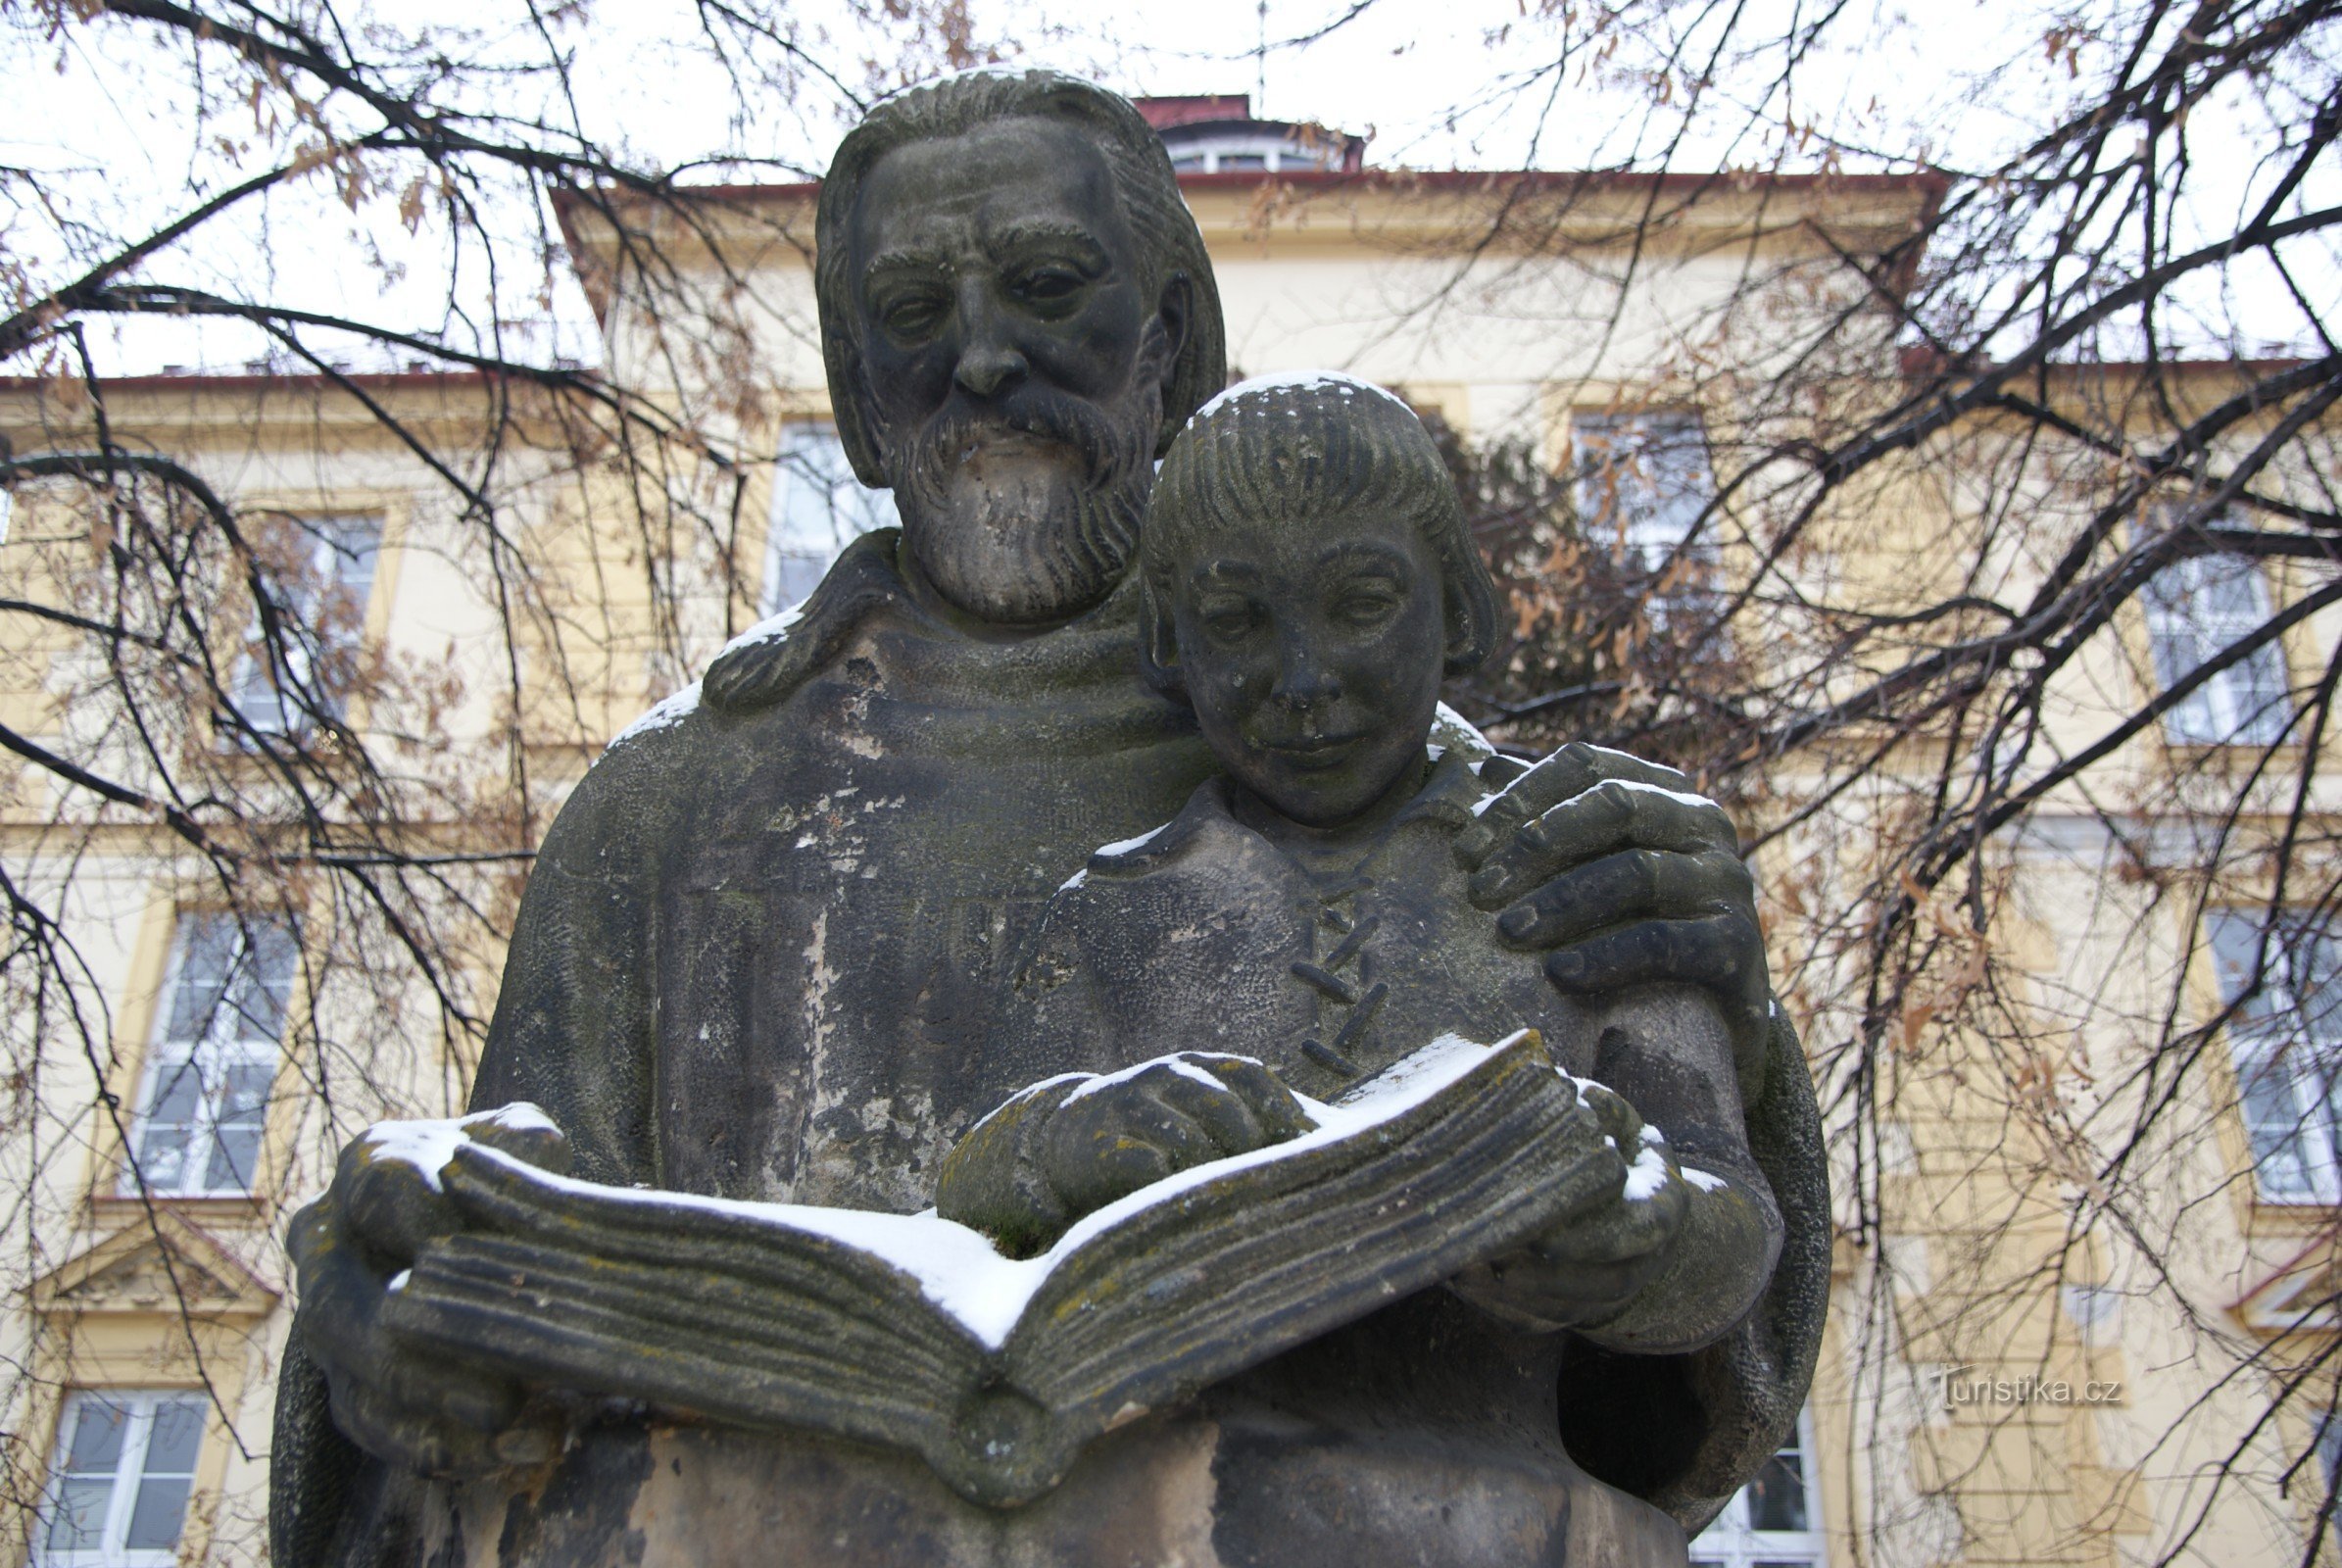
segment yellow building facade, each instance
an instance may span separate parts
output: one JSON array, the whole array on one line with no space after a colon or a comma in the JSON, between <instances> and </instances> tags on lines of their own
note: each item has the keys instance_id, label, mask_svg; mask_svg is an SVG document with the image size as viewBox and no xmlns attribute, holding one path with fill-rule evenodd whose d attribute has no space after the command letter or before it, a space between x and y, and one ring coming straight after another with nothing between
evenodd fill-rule
<instances>
[{"instance_id":1,"label":"yellow building facade","mask_svg":"<svg viewBox=\"0 0 2342 1568\"><path fill-rule=\"evenodd\" d=\"M284 1221L327 1178L332 1148L369 1118L460 1107L477 1037L440 1024L448 1004L484 1019L525 845L611 734L693 676L732 635L799 598L852 534L891 520L891 503L854 484L831 429L811 297L811 187L709 191L682 218L654 207L562 215L602 324L608 379L640 394L647 460L621 462L540 400L468 376L158 375L106 388L107 440L171 459L286 539L314 612L379 673L381 698L348 716L395 758L406 843L444 857L490 937L449 950L470 989L451 1002L366 988L317 956L372 916L278 859L284 922L222 922L217 865L150 814L94 806L21 750L0 760L0 837L10 877L57 909L100 1012L32 1053L44 1075L0 1129L17 1294L0 1308L12 1521L0 1528L0 1560L67 1564L263 1561L271 1389L292 1313ZM2102 799L2037 813L1994 851L2008 913L1992 940L2060 1062L2013 1063L1990 1037L1927 1028L1886 1063L1878 1132L1835 1152L1844 1205L1832 1324L1799 1442L1693 1550L1717 1565L2217 1561L2229 1568L2332 1553L2317 1541L2332 1442L2293 1406L2270 1415L2274 1382L2315 1377L2333 1342L2330 1271L2342 1149L2270 1150L2224 1034L2184 1116L2155 1149L2158 1248L2070 1234L2092 1165L2061 1155L2162 1087L2136 1070L2133 1025L2175 970L2207 1019L2229 983L2194 932L2266 889L2268 868L2244 866L2199 900L2128 869L2141 854L2186 878L2190 778L2223 767L2242 696L2226 682L2200 729L2151 727L2111 762L2135 838L2107 831ZM1556 472L1658 431L1722 450L1787 416L1765 396L1795 368L1849 399L1892 397L1901 380L1891 314L1869 305L1942 193L1927 179L1618 180L1281 172L1273 181L1235 167L1182 177L1212 255L1238 372L1334 367L1391 385L1473 439L1527 441ZM2056 456L2014 451L1911 462L1831 518L1804 569L1816 591L1898 604L1949 569L1946 547L2012 482L2045 509L2071 504ZM68 629L0 617L0 725L57 755L113 757L87 648ZM1758 862L1782 973L1808 974L1831 881L1855 875L1866 816L1894 808L1890 782L1770 841ZM21 485L0 547L0 597L68 605L102 539L73 493ZM2074 676L2058 716L2084 745L2099 717L2167 677L2190 609L2134 619ZM67 387L0 386L0 427L16 453L87 448L100 413ZM1831 776L1822 761L1791 756L1769 773L1759 814L1786 822ZM185 741L218 788L282 804L233 748L200 734ZM2323 611L2288 630L2280 674L2323 669L2342 628ZM1828 1086L1844 1005L1817 978L1802 1021ZM1656 494L1626 522L1625 549L1664 549L1682 498ZM448 475L494 446L495 538ZM1712 487L1716 464L1661 462L1654 453L1633 482ZM2282 607L2307 590L2280 563L2251 588ZM269 723L267 682L229 682L246 721ZM688 451L658 428L714 433ZM2006 560L2007 585L2041 566Z\"/></svg>"}]
</instances>

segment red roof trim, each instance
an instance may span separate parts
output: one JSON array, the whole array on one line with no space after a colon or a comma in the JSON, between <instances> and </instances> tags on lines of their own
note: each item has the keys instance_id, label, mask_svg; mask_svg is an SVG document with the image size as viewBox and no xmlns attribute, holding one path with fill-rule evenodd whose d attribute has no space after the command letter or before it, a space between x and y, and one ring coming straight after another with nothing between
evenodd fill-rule
<instances>
[{"instance_id":1,"label":"red roof trim","mask_svg":"<svg viewBox=\"0 0 2342 1568\"><path fill-rule=\"evenodd\" d=\"M1914 190L1938 199L1949 186L1951 176L1932 171L1888 174L1746 174L1730 171L1657 173L1592 171L1432 171L1364 170L1355 172L1293 172L1268 175L1255 172L1179 175L1181 187L1202 190L1241 189L1271 183L1308 189L1325 189L1350 185L1441 191L1497 190L1519 181L1536 190L1619 188L1688 192L1761 187L1788 191L1839 189L1857 192ZM672 187L672 199L734 202L811 200L818 195L819 181L764 184L725 184ZM579 193L563 191L555 195L556 207L564 213L586 205Z\"/></svg>"}]
</instances>

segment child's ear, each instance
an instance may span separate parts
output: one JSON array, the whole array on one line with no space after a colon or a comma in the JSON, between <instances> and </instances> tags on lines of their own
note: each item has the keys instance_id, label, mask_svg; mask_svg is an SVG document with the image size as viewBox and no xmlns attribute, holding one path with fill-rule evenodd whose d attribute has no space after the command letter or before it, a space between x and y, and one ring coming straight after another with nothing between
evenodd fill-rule
<instances>
[{"instance_id":1,"label":"child's ear","mask_svg":"<svg viewBox=\"0 0 2342 1568\"><path fill-rule=\"evenodd\" d=\"M1451 564L1442 574L1445 640L1443 651L1445 673L1451 677L1467 674L1486 661L1494 641L1496 614L1491 588L1486 571L1474 558L1462 570Z\"/></svg>"},{"instance_id":2,"label":"child's ear","mask_svg":"<svg viewBox=\"0 0 2342 1568\"><path fill-rule=\"evenodd\" d=\"M1184 675L1179 664L1176 629L1167 596L1159 595L1151 578L1142 577L1140 592L1140 655L1143 677L1156 690L1170 696L1184 697L1186 693Z\"/></svg>"}]
</instances>

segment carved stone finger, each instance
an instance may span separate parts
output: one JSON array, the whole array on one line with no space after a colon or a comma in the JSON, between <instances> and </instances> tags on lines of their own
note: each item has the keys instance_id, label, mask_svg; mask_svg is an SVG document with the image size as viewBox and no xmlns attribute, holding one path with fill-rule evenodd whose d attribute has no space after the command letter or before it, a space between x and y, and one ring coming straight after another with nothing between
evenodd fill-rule
<instances>
[{"instance_id":1,"label":"carved stone finger","mask_svg":"<svg viewBox=\"0 0 2342 1568\"><path fill-rule=\"evenodd\" d=\"M1459 831L1452 845L1459 863L1467 867L1477 866L1524 823L1539 817L1550 808L1599 783L1603 776L1588 763L1587 749L1578 744L1562 748L1513 780L1501 793L1485 804L1474 821Z\"/></svg>"},{"instance_id":2,"label":"carved stone finger","mask_svg":"<svg viewBox=\"0 0 2342 1568\"><path fill-rule=\"evenodd\" d=\"M1671 980L1748 997L1764 985L1764 954L1752 921L1736 911L1691 920L1647 920L1605 932L1554 952L1545 962L1551 982L1568 992L1608 991Z\"/></svg>"},{"instance_id":3,"label":"carved stone finger","mask_svg":"<svg viewBox=\"0 0 2342 1568\"><path fill-rule=\"evenodd\" d=\"M1514 832L1509 841L1491 852L1469 885L1470 898L1483 908L1492 908L1515 900L1567 869L1610 854L1636 848L1688 853L1734 849L1737 840L1728 815L1712 801L1637 782L1605 781L1555 807Z\"/></svg>"},{"instance_id":4,"label":"carved stone finger","mask_svg":"<svg viewBox=\"0 0 2342 1568\"><path fill-rule=\"evenodd\" d=\"M1658 850L1631 850L1564 871L1504 911L1497 922L1500 936L1509 946L1534 951L1550 949L1623 922L1653 918L1694 918L1749 906L1753 899L1753 880L1735 856L1714 851L1693 855Z\"/></svg>"},{"instance_id":5,"label":"carved stone finger","mask_svg":"<svg viewBox=\"0 0 2342 1568\"><path fill-rule=\"evenodd\" d=\"M1200 1130L1215 1147L1207 1158L1251 1152L1269 1142L1245 1099L1225 1085L1193 1077L1167 1067L1158 1074L1151 1071L1143 1077L1150 1092L1164 1107Z\"/></svg>"},{"instance_id":6,"label":"carved stone finger","mask_svg":"<svg viewBox=\"0 0 2342 1568\"><path fill-rule=\"evenodd\" d=\"M571 1147L565 1135L533 1106L508 1107L504 1110L525 1109L530 1115L477 1114L464 1118L465 1133L473 1140L539 1168L561 1175L570 1174L573 1158Z\"/></svg>"},{"instance_id":7,"label":"carved stone finger","mask_svg":"<svg viewBox=\"0 0 2342 1568\"><path fill-rule=\"evenodd\" d=\"M1285 1142L1315 1127L1295 1095L1262 1063L1237 1056L1198 1054L1183 1057L1220 1080L1247 1105L1264 1144Z\"/></svg>"}]
</instances>

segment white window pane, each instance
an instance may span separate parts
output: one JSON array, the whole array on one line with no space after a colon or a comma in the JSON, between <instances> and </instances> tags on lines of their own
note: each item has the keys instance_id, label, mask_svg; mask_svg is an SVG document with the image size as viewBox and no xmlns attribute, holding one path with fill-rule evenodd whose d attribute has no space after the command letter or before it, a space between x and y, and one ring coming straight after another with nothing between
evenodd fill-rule
<instances>
[{"instance_id":1,"label":"white window pane","mask_svg":"<svg viewBox=\"0 0 2342 1568\"><path fill-rule=\"evenodd\" d=\"M142 1470L147 1477L193 1474L203 1430L205 1405L194 1397L159 1401L148 1438Z\"/></svg>"},{"instance_id":2,"label":"white window pane","mask_svg":"<svg viewBox=\"0 0 2342 1568\"><path fill-rule=\"evenodd\" d=\"M239 936L245 941L231 977L227 998L236 1012L232 1022L239 1039L272 1042L280 1038L297 951L290 928L277 922L257 922Z\"/></svg>"},{"instance_id":3,"label":"white window pane","mask_svg":"<svg viewBox=\"0 0 2342 1568\"><path fill-rule=\"evenodd\" d=\"M132 1391L90 1391L70 1396L60 1415L60 1443L36 1530L37 1561L91 1564L163 1563L171 1560L183 1532L205 1421L205 1402L186 1394Z\"/></svg>"},{"instance_id":4,"label":"white window pane","mask_svg":"<svg viewBox=\"0 0 2342 1568\"><path fill-rule=\"evenodd\" d=\"M176 974L168 1037L175 1042L202 1039L213 1027L241 948L240 936L233 922L220 914L182 915L177 932Z\"/></svg>"},{"instance_id":5,"label":"white window pane","mask_svg":"<svg viewBox=\"0 0 2342 1568\"><path fill-rule=\"evenodd\" d=\"M124 1537L124 1548L131 1550L168 1550L177 1545L192 1481L188 1477L150 1478L141 1483Z\"/></svg>"},{"instance_id":6,"label":"white window pane","mask_svg":"<svg viewBox=\"0 0 2342 1568\"><path fill-rule=\"evenodd\" d=\"M1810 1416L1802 1413L1783 1445L1745 1488L1733 1495L1713 1523L1695 1540L1693 1563L1713 1563L1719 1568L1766 1568L1772 1564L1790 1568L1821 1568L1827 1559L1819 1525L1819 1494L1804 1459L1811 1446Z\"/></svg>"},{"instance_id":7,"label":"white window pane","mask_svg":"<svg viewBox=\"0 0 2342 1568\"><path fill-rule=\"evenodd\" d=\"M120 1463L128 1417L125 1407L98 1396L83 1395L74 1396L66 1418L70 1433L63 1469L70 1475L114 1474Z\"/></svg>"},{"instance_id":8,"label":"white window pane","mask_svg":"<svg viewBox=\"0 0 2342 1568\"><path fill-rule=\"evenodd\" d=\"M843 549L861 533L900 522L891 493L865 487L855 478L834 426L810 421L786 426L777 460L771 515L769 520L762 610L771 614L802 601L821 579Z\"/></svg>"},{"instance_id":9,"label":"white window pane","mask_svg":"<svg viewBox=\"0 0 2342 1568\"><path fill-rule=\"evenodd\" d=\"M2222 909L2211 911L2206 920L2222 1001L2239 1010L2229 1032L2243 1116L2263 1198L2278 1201L2333 1201L2342 1199L2342 990L2336 935L2323 921L2304 911L2283 911L2272 920L2267 910ZM2252 989L2258 961L2260 985Z\"/></svg>"},{"instance_id":10,"label":"white window pane","mask_svg":"<svg viewBox=\"0 0 2342 1568\"><path fill-rule=\"evenodd\" d=\"M260 1127L221 1129L217 1136L205 1172L201 1191L212 1194L237 1194L251 1192L255 1178L261 1134Z\"/></svg>"},{"instance_id":11,"label":"white window pane","mask_svg":"<svg viewBox=\"0 0 2342 1568\"><path fill-rule=\"evenodd\" d=\"M2143 593L2155 680L2168 691L2209 662L2264 626L2271 611L2266 583L2257 563L2242 557L2195 556L2172 563L2148 583ZM2182 745L2269 745L2282 738L2290 715L2289 686L2281 648L2270 642L2206 679L2165 713L2166 738Z\"/></svg>"},{"instance_id":12,"label":"white window pane","mask_svg":"<svg viewBox=\"0 0 2342 1568\"><path fill-rule=\"evenodd\" d=\"M1645 413L1577 416L1572 424L1577 495L1582 519L1594 539L1617 539L1644 570L1655 569L1689 536L1715 492L1702 425L1696 416Z\"/></svg>"},{"instance_id":13,"label":"white window pane","mask_svg":"<svg viewBox=\"0 0 2342 1568\"><path fill-rule=\"evenodd\" d=\"M150 1096L137 1140L138 1167L132 1178L141 1175L151 1188L175 1191L185 1177L189 1152L198 1136L203 1110L203 1084L198 1066L190 1057L161 1062L153 1074Z\"/></svg>"},{"instance_id":14,"label":"white window pane","mask_svg":"<svg viewBox=\"0 0 2342 1568\"><path fill-rule=\"evenodd\" d=\"M2295 1083L2281 1061L2240 1062L2241 1101L2258 1180L2266 1196L2308 1200L2318 1197L2317 1161L2313 1141L2319 1131L2312 1126L2297 1097Z\"/></svg>"},{"instance_id":15,"label":"white window pane","mask_svg":"<svg viewBox=\"0 0 2342 1568\"><path fill-rule=\"evenodd\" d=\"M379 551L381 518L364 514L328 514L288 519L291 540L277 570L269 574L268 590L279 621L280 641L272 648L264 646L260 619L256 612L232 688L236 710L255 730L273 734L288 733L306 718L296 692L306 688L326 712L339 716L346 700L351 662L361 640Z\"/></svg>"},{"instance_id":16,"label":"white window pane","mask_svg":"<svg viewBox=\"0 0 2342 1568\"><path fill-rule=\"evenodd\" d=\"M135 1192L141 1177L149 1191L184 1194L243 1193L252 1190L297 951L295 934L284 921L239 923L224 914L206 912L182 916L175 939L173 1002L156 1041L131 1143L138 1159L122 1174L125 1190Z\"/></svg>"},{"instance_id":17,"label":"white window pane","mask_svg":"<svg viewBox=\"0 0 2342 1568\"><path fill-rule=\"evenodd\" d=\"M57 1494L46 1542L49 1550L96 1550L102 1545L103 1535L114 1493L115 1482L111 1477L100 1480L69 1479L62 1484Z\"/></svg>"}]
</instances>

